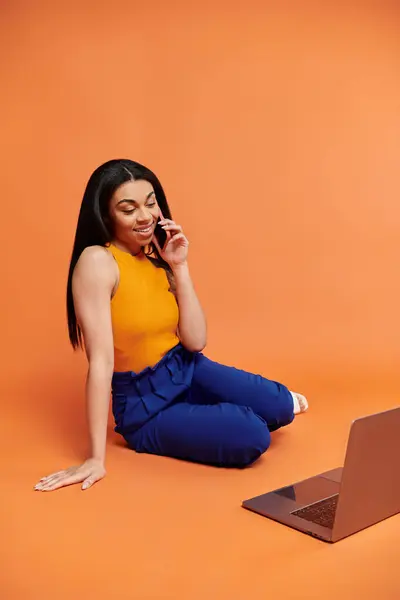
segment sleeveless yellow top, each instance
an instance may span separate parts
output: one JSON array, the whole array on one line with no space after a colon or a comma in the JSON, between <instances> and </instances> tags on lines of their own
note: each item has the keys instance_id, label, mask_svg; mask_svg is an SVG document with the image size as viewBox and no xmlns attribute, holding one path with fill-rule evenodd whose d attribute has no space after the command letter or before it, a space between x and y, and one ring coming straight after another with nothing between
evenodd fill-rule
<instances>
[{"instance_id":1,"label":"sleeveless yellow top","mask_svg":"<svg viewBox=\"0 0 400 600\"><path fill-rule=\"evenodd\" d=\"M111 244L107 248L111 253L116 261L119 269L119 283L116 291L111 301L111 313L114 343L114 372L133 371L137 373L149 366L153 366L173 347L179 343L177 332L179 316L179 310L175 297L169 290L169 284L165 270L157 267L150 262L142 252L136 256L121 250Z\"/></svg>"}]
</instances>

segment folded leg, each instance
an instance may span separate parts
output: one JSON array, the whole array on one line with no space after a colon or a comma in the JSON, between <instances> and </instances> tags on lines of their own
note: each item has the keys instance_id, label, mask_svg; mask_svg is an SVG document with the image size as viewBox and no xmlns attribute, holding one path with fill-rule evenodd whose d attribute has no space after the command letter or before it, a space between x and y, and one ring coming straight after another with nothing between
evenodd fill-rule
<instances>
[{"instance_id":1,"label":"folded leg","mask_svg":"<svg viewBox=\"0 0 400 600\"><path fill-rule=\"evenodd\" d=\"M137 451L223 467L243 468L257 460L267 449L270 443L270 435L264 420L257 415L249 407L226 403L207 405L198 405L182 402L173 405L160 412L134 433L124 436L130 447Z\"/></svg>"},{"instance_id":2,"label":"folded leg","mask_svg":"<svg viewBox=\"0 0 400 600\"><path fill-rule=\"evenodd\" d=\"M209 359L200 353L196 359L189 401L195 404L211 404L223 402L249 407L266 422L270 431L275 430L292 422L294 417L294 404L292 395L287 387L277 382L269 380L259 375L240 370L234 367L222 365Z\"/></svg>"}]
</instances>

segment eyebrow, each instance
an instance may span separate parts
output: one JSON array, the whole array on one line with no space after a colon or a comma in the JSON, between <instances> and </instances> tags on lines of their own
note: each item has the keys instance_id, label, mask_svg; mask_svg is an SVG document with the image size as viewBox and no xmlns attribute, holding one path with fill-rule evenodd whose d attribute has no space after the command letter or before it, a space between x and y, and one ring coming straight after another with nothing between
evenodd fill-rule
<instances>
[{"instance_id":1,"label":"eyebrow","mask_svg":"<svg viewBox=\"0 0 400 600\"><path fill-rule=\"evenodd\" d=\"M131 203L138 204L138 202L136 200L132 199L121 199L117 204L117 206L121 204L122 203ZM146 201L153 195L156 193L153 191L151 192L149 192L146 197Z\"/></svg>"}]
</instances>

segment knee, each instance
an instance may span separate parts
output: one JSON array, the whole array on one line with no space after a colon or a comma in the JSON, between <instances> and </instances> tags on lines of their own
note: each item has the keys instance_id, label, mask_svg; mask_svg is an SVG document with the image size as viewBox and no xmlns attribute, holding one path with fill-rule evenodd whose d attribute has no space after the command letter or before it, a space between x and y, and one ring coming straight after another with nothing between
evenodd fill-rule
<instances>
[{"instance_id":1,"label":"knee","mask_svg":"<svg viewBox=\"0 0 400 600\"><path fill-rule=\"evenodd\" d=\"M235 438L232 440L223 466L241 468L249 466L257 460L268 448L270 444L270 433L267 426L264 421L254 414L247 421L239 431L235 432Z\"/></svg>"}]
</instances>

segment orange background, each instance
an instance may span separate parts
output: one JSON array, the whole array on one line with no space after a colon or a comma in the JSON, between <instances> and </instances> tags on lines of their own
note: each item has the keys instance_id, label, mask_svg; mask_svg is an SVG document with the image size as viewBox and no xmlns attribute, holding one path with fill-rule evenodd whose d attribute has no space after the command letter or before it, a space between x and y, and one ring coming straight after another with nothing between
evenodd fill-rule
<instances>
[{"instance_id":1,"label":"orange background","mask_svg":"<svg viewBox=\"0 0 400 600\"><path fill-rule=\"evenodd\" d=\"M351 418L398 404L400 345L400 300L399 265L400 13L395 2L282 1L212 2L111 2L48 2L15 0L1 3L0 33L1 55L3 293L1 297L2 339L0 384L2 388L1 451L6 505L0 575L2 597L9 599L85 598L263 599L272 594L292 598L399 598L400 585L395 574L400 525L398 517L331 547L240 509L242 499L341 464ZM102 161L122 156L143 162L157 173L164 186L175 217L189 236L192 273L209 321L209 357L278 379L309 396L311 412L274 436L275 444L256 466L243 472L226 472L126 451L110 429L107 478L84 496L77 487L52 494L35 494L30 490L39 477L82 459L86 446L83 389L86 364L68 346L64 304L66 275L81 197L89 175Z\"/></svg>"}]
</instances>

